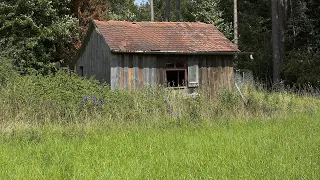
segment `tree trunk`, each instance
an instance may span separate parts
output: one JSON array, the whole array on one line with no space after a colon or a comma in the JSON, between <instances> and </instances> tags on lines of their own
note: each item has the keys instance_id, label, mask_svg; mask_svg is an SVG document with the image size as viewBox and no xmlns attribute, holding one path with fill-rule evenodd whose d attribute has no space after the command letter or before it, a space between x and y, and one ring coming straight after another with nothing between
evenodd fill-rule
<instances>
[{"instance_id":1,"label":"tree trunk","mask_svg":"<svg viewBox=\"0 0 320 180\"><path fill-rule=\"evenodd\" d=\"M279 27L280 49L280 63L283 63L285 60L285 30L287 19L287 0L280 0L279 5Z\"/></svg>"},{"instance_id":2,"label":"tree trunk","mask_svg":"<svg viewBox=\"0 0 320 180\"><path fill-rule=\"evenodd\" d=\"M72 10L75 17L79 18L80 16L80 12L81 14L80 10L81 2L83 1L79 0L74 0L73 3L73 9Z\"/></svg>"},{"instance_id":3,"label":"tree trunk","mask_svg":"<svg viewBox=\"0 0 320 180\"><path fill-rule=\"evenodd\" d=\"M287 0L272 0L272 34L273 54L273 83L276 84L280 82L281 80L281 74L280 76L281 70L281 64L284 62L285 58L285 32L287 13Z\"/></svg>"},{"instance_id":4,"label":"tree trunk","mask_svg":"<svg viewBox=\"0 0 320 180\"><path fill-rule=\"evenodd\" d=\"M166 0L166 8L165 17L165 21L168 22L170 21L170 0Z\"/></svg>"},{"instance_id":5,"label":"tree trunk","mask_svg":"<svg viewBox=\"0 0 320 180\"><path fill-rule=\"evenodd\" d=\"M273 83L276 84L281 81L280 72L281 59L280 50L280 35L279 30L280 32L279 19L279 1L281 0L271 0L272 2L272 36L273 62Z\"/></svg>"},{"instance_id":6,"label":"tree trunk","mask_svg":"<svg viewBox=\"0 0 320 180\"><path fill-rule=\"evenodd\" d=\"M234 0L234 43L238 48L238 15L237 4L237 0Z\"/></svg>"},{"instance_id":7,"label":"tree trunk","mask_svg":"<svg viewBox=\"0 0 320 180\"><path fill-rule=\"evenodd\" d=\"M154 20L154 7L153 0L150 0L150 6L151 18L151 22L155 21Z\"/></svg>"},{"instance_id":8,"label":"tree trunk","mask_svg":"<svg viewBox=\"0 0 320 180\"><path fill-rule=\"evenodd\" d=\"M180 20L180 0L176 0L176 21L179 22Z\"/></svg>"}]
</instances>

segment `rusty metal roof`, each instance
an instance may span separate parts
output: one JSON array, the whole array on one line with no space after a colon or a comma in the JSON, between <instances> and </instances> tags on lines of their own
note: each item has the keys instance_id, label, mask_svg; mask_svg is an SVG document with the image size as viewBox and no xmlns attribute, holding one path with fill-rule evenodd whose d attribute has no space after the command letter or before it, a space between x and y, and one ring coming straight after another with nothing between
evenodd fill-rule
<instances>
[{"instance_id":1,"label":"rusty metal roof","mask_svg":"<svg viewBox=\"0 0 320 180\"><path fill-rule=\"evenodd\" d=\"M95 20L94 23L98 30L104 37L108 45L113 52L166 52L189 53L212 52L239 52L236 46L221 33L214 25L197 22L139 22L117 21L99 21Z\"/></svg>"}]
</instances>

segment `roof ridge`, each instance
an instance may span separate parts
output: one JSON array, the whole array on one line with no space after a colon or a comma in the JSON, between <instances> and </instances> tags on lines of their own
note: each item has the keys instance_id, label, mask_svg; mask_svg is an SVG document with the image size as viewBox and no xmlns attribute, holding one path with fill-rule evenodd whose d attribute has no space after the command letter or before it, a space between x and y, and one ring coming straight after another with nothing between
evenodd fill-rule
<instances>
[{"instance_id":1,"label":"roof ridge","mask_svg":"<svg viewBox=\"0 0 320 180\"><path fill-rule=\"evenodd\" d=\"M213 24L204 23L206 22L197 21L193 22L189 21L183 21L175 22L171 21L169 22L153 21L130 21L122 20L124 21L110 20L104 21L96 20L92 20L95 22L102 23L106 23L110 22L115 23L130 23L134 24L139 23L145 23L158 24L156 23L163 24L176 24L185 23L200 24L204 24L211 25Z\"/></svg>"}]
</instances>

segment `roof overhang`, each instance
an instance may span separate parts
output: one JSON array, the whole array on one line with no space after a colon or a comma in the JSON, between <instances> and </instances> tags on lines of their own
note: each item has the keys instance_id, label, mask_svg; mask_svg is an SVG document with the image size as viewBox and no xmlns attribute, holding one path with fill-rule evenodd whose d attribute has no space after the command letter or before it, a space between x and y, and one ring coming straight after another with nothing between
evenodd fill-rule
<instances>
[{"instance_id":1,"label":"roof overhang","mask_svg":"<svg viewBox=\"0 0 320 180\"><path fill-rule=\"evenodd\" d=\"M143 54L160 55L229 55L246 54L252 54L252 53L236 51L232 51L228 52L229 51L213 52L187 52L169 51L127 51L111 50L112 53L119 54Z\"/></svg>"}]
</instances>

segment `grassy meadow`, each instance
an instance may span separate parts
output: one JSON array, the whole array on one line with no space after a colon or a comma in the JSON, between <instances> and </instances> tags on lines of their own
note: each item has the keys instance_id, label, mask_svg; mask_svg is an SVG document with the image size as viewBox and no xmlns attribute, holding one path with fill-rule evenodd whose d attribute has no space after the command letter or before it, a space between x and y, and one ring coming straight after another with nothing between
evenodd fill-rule
<instances>
[{"instance_id":1,"label":"grassy meadow","mask_svg":"<svg viewBox=\"0 0 320 180\"><path fill-rule=\"evenodd\" d=\"M85 80L59 71L55 76L22 76L14 75L3 78L0 89L0 179L320 179L320 102L315 91L307 92L303 95L280 90L275 93L269 93L251 86L242 89L244 95L248 100L248 106L244 105L238 95L232 90L219 91L213 96L208 96L206 91L202 90L197 97L187 97L161 87L134 91L126 91L122 90L110 91L108 87L91 79Z\"/></svg>"}]
</instances>

